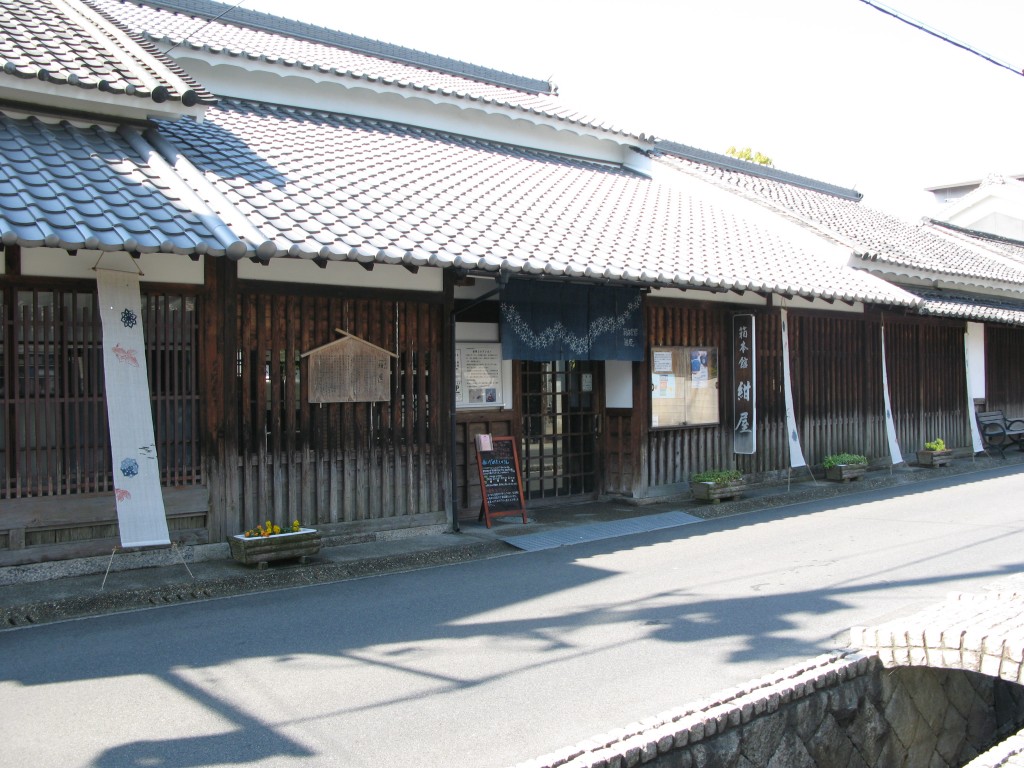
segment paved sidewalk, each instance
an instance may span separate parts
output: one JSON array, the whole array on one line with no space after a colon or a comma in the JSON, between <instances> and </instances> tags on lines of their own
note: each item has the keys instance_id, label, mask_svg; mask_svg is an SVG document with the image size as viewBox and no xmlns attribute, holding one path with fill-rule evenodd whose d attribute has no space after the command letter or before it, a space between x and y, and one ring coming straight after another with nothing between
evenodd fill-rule
<instances>
[{"instance_id":1,"label":"paved sidewalk","mask_svg":"<svg viewBox=\"0 0 1024 768\"><path fill-rule=\"evenodd\" d=\"M716 504L697 502L687 496L641 505L619 500L531 508L527 525L518 518L502 518L493 522L491 530L476 521L462 521L461 532L410 536L371 543L324 547L308 564L275 563L261 570L230 561L224 544L224 557L189 563L192 552L163 551L160 566L132 567L132 555L116 555L117 568L105 573L111 558L94 558L74 564L88 573L38 580L39 572L31 566L0 568L0 630L74 618L247 593L391 573L491 557L522 554L522 550L506 541L517 536L579 531L672 512L703 519L739 514L801 502L926 481L948 476L969 476L1001 468L1024 472L1024 453L1013 451L1004 460L985 456L960 458L947 468L931 469L903 466L895 469L869 472L863 479L845 484L810 480L806 470L794 471L792 482L751 487L742 499ZM564 543L572 543L575 536L561 536Z\"/></svg>"}]
</instances>

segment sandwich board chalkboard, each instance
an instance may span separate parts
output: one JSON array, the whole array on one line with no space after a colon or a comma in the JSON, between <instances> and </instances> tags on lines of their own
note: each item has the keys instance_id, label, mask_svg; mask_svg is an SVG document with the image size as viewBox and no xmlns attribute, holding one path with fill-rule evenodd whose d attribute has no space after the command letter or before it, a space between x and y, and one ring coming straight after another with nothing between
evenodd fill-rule
<instances>
[{"instance_id":1,"label":"sandwich board chalkboard","mask_svg":"<svg viewBox=\"0 0 1024 768\"><path fill-rule=\"evenodd\" d=\"M519 459L514 437L507 436L489 438L491 450L481 450L481 442L486 447L487 441L477 441L477 454L481 485L482 502L479 519L484 519L487 527L491 528L491 521L493 517L522 515L523 524L527 523L527 519Z\"/></svg>"}]
</instances>

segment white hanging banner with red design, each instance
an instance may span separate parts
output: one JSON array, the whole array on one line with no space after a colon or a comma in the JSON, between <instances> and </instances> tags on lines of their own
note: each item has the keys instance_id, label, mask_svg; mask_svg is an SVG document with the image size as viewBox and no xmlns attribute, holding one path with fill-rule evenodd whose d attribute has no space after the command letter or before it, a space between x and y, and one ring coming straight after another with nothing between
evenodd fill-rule
<instances>
[{"instance_id":1,"label":"white hanging banner with red design","mask_svg":"<svg viewBox=\"0 0 1024 768\"><path fill-rule=\"evenodd\" d=\"M127 272L97 269L98 298L103 332L105 390L106 398L116 504L121 544L124 548L166 545L170 543L161 489L152 415L142 322L139 275Z\"/></svg>"},{"instance_id":2,"label":"white hanging banner with red design","mask_svg":"<svg viewBox=\"0 0 1024 768\"><path fill-rule=\"evenodd\" d=\"M788 335L788 311L784 308L780 310L781 316L781 332L784 396L789 444L790 462L790 467L795 468L807 466L801 445L797 428L793 398Z\"/></svg>"},{"instance_id":3,"label":"white hanging banner with red design","mask_svg":"<svg viewBox=\"0 0 1024 768\"><path fill-rule=\"evenodd\" d=\"M894 419L892 412L887 372L884 323L881 328L881 351L883 394L883 401L885 412L886 433L892 464L897 465L904 461L899 445Z\"/></svg>"}]
</instances>

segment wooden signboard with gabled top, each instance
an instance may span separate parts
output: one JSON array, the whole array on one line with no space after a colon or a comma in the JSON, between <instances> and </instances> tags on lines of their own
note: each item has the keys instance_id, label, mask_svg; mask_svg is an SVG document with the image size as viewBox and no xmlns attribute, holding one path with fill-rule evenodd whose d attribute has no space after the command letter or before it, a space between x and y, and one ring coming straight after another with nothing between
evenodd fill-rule
<instances>
[{"instance_id":1,"label":"wooden signboard with gabled top","mask_svg":"<svg viewBox=\"0 0 1024 768\"><path fill-rule=\"evenodd\" d=\"M309 403L381 402L391 400L391 361L398 355L339 329L335 329L343 338L303 353L302 357L309 357L307 380L307 395Z\"/></svg>"}]
</instances>

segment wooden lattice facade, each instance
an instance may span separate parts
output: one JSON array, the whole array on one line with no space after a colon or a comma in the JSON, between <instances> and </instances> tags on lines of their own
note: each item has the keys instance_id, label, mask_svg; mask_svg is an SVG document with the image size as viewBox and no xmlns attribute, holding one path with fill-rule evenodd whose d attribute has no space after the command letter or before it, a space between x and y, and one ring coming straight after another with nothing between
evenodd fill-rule
<instances>
[{"instance_id":1,"label":"wooden lattice facade","mask_svg":"<svg viewBox=\"0 0 1024 768\"><path fill-rule=\"evenodd\" d=\"M713 347L727 360L733 315L755 315L757 450L751 455L734 454L730 426L731 368L720 366L718 422L675 428L651 426L651 360L631 364L633 407L605 407L603 365L513 363L512 408L451 412L451 291L398 292L239 280L226 259L208 259L202 285L142 284L143 325L162 486L172 539L186 543L217 543L264 520L318 527L344 542L401 529L449 524L452 505L463 520L475 517L481 500L473 441L476 434L510 435L519 440L531 506L602 495L652 496L684 489L695 470L734 467L752 475L785 472L789 448L784 396L780 310L776 307L648 298L645 306L646 347ZM118 542L95 281L20 277L10 248L0 285L0 565L107 553ZM935 436L955 447L970 446L963 322L890 313L790 310L788 318L794 413L805 458L813 466L829 453L854 450L884 464L888 457L881 364L883 326L891 406L899 442L906 456ZM371 402L309 402L309 351L331 344L336 338L340 328L388 357L386 388ZM1024 329L989 325L986 330L987 405L1024 414Z\"/></svg>"},{"instance_id":2,"label":"wooden lattice facade","mask_svg":"<svg viewBox=\"0 0 1024 768\"><path fill-rule=\"evenodd\" d=\"M985 333L986 356L986 378L987 388L986 409L1000 409L1016 418L1024 416L1024 328L988 325Z\"/></svg>"},{"instance_id":3,"label":"wooden lattice facade","mask_svg":"<svg viewBox=\"0 0 1024 768\"><path fill-rule=\"evenodd\" d=\"M442 303L411 299L344 298L336 295L268 292L262 285L239 286L234 332L237 343L235 376L228 382L236 396L229 399L234 412L225 414L235 451L224 458L226 520L243 529L261 520L298 520L307 525L366 522L368 527L409 525L412 519L445 523L446 495L446 422L441 390L445 377ZM309 403L304 385L309 362L301 353L333 339L337 327L397 355L388 384L389 398L381 402Z\"/></svg>"},{"instance_id":4,"label":"wooden lattice facade","mask_svg":"<svg viewBox=\"0 0 1024 768\"><path fill-rule=\"evenodd\" d=\"M113 483L102 360L102 337L94 282L4 278L0 286L0 503L4 511L0 525L0 565L107 552L117 541L116 514L112 503ZM142 317L161 480L165 493L169 527L179 541L196 543L208 541L202 446L200 440L199 314L201 301L195 290L148 285L142 294Z\"/></svg>"},{"instance_id":5,"label":"wooden lattice facade","mask_svg":"<svg viewBox=\"0 0 1024 768\"><path fill-rule=\"evenodd\" d=\"M789 313L790 360L795 416L804 456L810 465L819 464L826 454L847 451L861 453L883 463L888 460L881 359L881 327L885 324L887 373L898 442L908 456L926 441L941 436L951 446L967 446L971 443L964 356L964 323L879 314L852 314L799 311ZM637 403L632 412L610 412L607 444L608 492L644 495L685 484L693 473L710 467L735 467L749 474L775 473L788 469L789 451L784 396L780 312L758 308L754 313L756 320L757 380L757 452L739 456L732 451L727 400L723 395L721 425L651 430L644 400ZM651 301L647 302L648 345L706 345L729 349L728 329L733 313L751 311L723 305ZM724 393L731 389L730 371L723 365L721 387Z\"/></svg>"}]
</instances>

